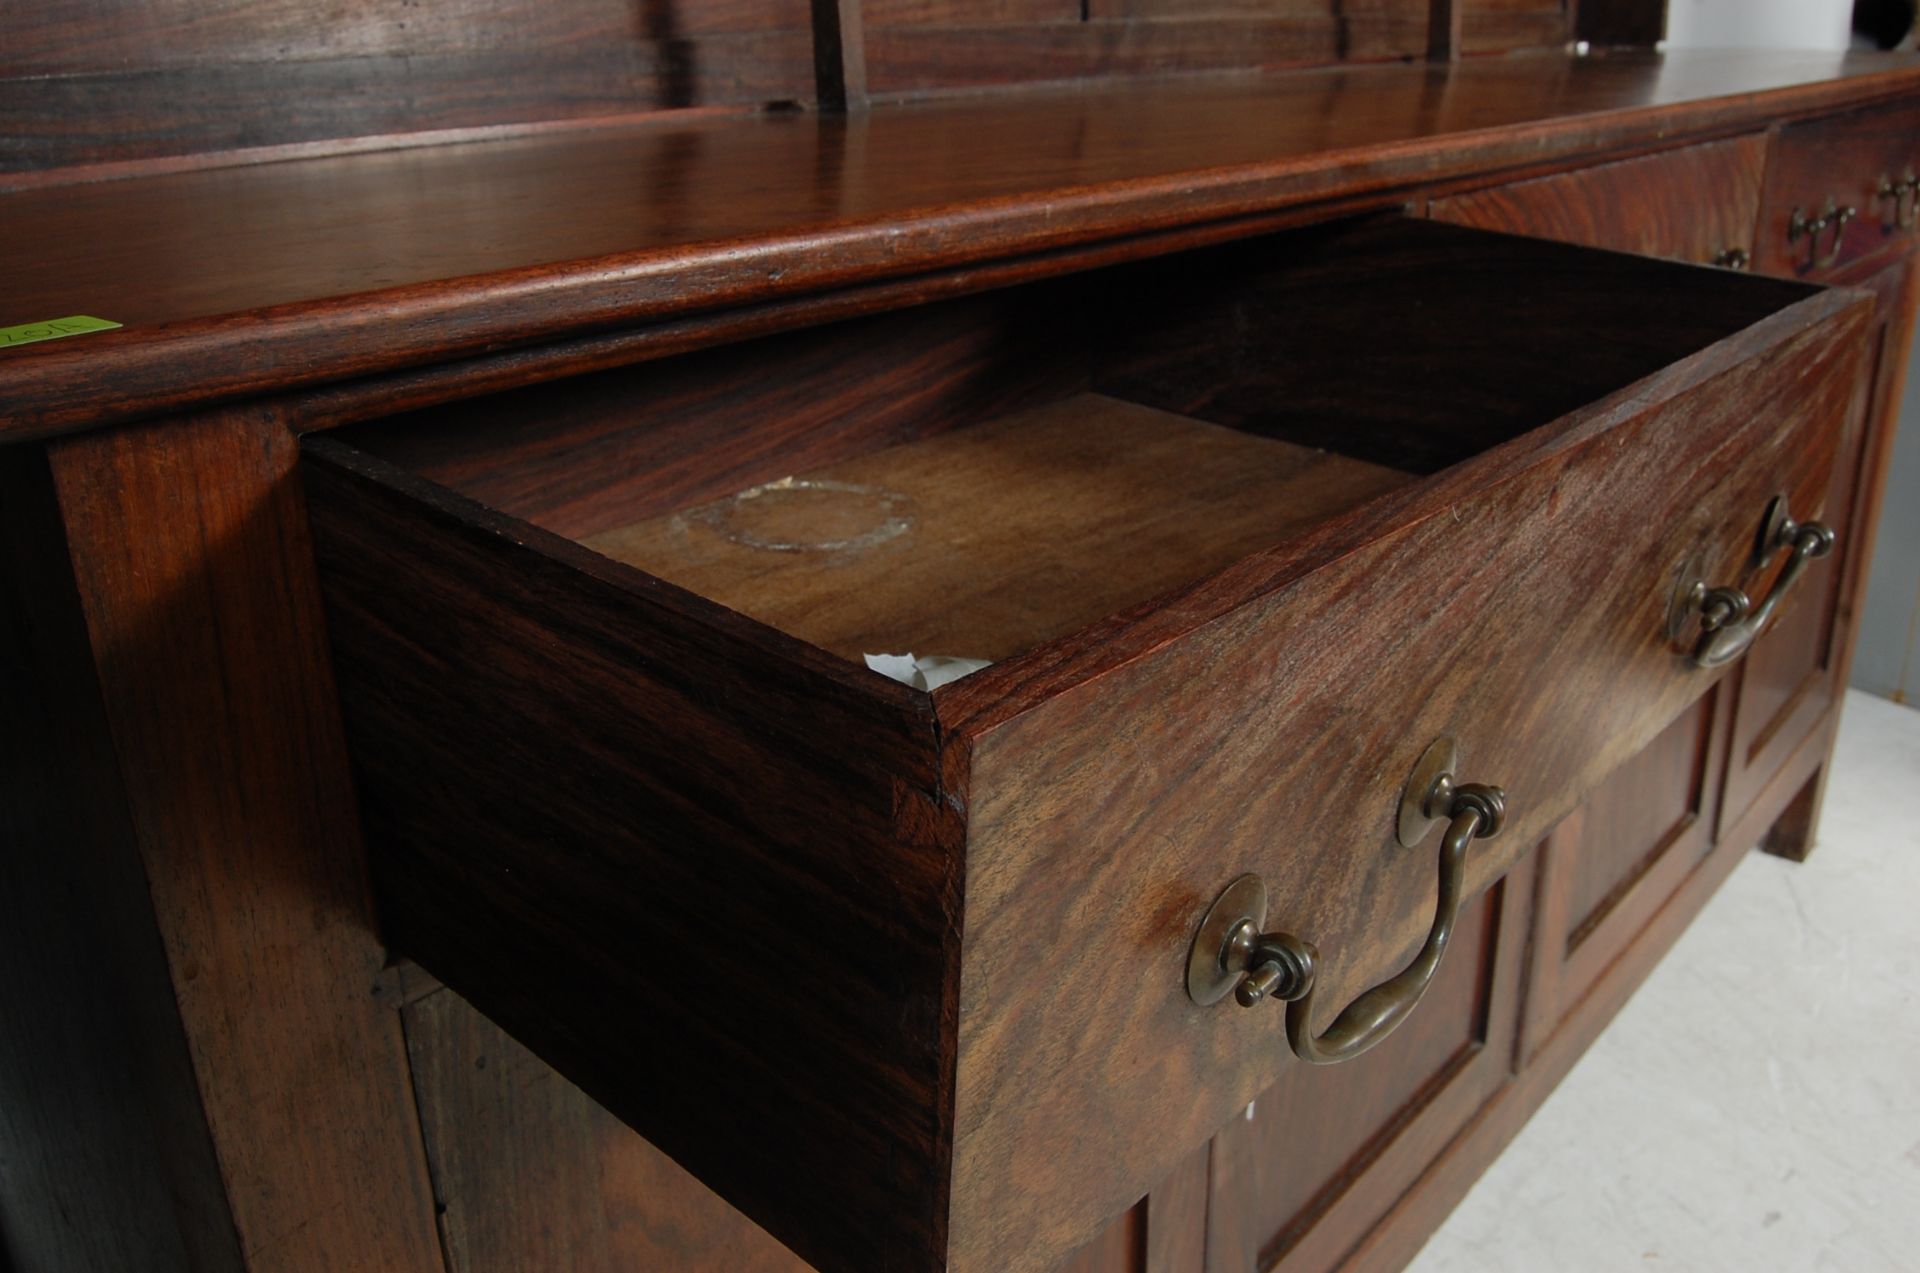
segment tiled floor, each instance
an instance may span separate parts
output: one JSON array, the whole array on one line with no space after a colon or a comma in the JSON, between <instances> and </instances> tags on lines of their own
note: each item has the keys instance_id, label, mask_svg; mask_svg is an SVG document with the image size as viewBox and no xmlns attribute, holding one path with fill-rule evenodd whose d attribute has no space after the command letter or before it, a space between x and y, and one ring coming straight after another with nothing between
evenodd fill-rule
<instances>
[{"instance_id":1,"label":"tiled floor","mask_svg":"<svg viewBox=\"0 0 1920 1273\"><path fill-rule=\"evenodd\" d=\"M1421 1253L1414 1273L1596 1273L1617 1271L1915 1273L1920 1262L1920 711L1856 693L1848 697L1817 847L1804 867L1751 853L1632 1000Z\"/></svg>"}]
</instances>

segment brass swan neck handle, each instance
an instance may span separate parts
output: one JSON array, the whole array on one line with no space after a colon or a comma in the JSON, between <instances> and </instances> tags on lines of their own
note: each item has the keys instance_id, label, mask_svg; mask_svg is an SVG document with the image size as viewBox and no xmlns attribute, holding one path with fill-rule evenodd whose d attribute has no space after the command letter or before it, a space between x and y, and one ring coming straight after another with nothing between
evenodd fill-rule
<instances>
[{"instance_id":1,"label":"brass swan neck handle","mask_svg":"<svg viewBox=\"0 0 1920 1273\"><path fill-rule=\"evenodd\" d=\"M1468 848L1474 839L1496 836L1504 821L1505 799L1500 787L1453 782L1451 744L1443 739L1423 759L1403 803L1400 839L1418 841L1433 820L1448 820L1439 853L1437 902L1433 922L1420 951L1399 973L1357 996L1322 1034L1312 1033L1321 958L1315 945L1285 932L1263 933L1266 889L1257 876L1242 876L1221 895L1197 932L1189 960L1188 990L1197 1003L1216 1002L1230 988L1240 1006L1250 1007L1269 997L1288 1002L1285 1025L1289 1046L1300 1059L1314 1065L1333 1064L1360 1055L1385 1039L1413 1012L1429 988L1452 935L1462 899Z\"/></svg>"}]
</instances>

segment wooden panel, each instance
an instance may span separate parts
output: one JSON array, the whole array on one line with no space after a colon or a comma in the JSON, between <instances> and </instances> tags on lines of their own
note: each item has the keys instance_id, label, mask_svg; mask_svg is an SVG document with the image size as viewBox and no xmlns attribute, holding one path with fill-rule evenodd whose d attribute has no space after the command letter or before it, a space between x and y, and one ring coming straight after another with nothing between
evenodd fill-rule
<instances>
[{"instance_id":1,"label":"wooden panel","mask_svg":"<svg viewBox=\"0 0 1920 1273\"><path fill-rule=\"evenodd\" d=\"M673 107L812 97L810 20L806 0L707 0L634 6L618 0L473 0L402 6L343 0L322 16L296 0L209 4L91 0L69 4L33 0L9 15L7 44L0 57L0 172L377 134L622 114Z\"/></svg>"},{"instance_id":2,"label":"wooden panel","mask_svg":"<svg viewBox=\"0 0 1920 1273\"><path fill-rule=\"evenodd\" d=\"M1413 478L1407 474L1088 393L832 466L585 539L594 549L858 663L864 654L913 651L999 661L1201 577Z\"/></svg>"},{"instance_id":3,"label":"wooden panel","mask_svg":"<svg viewBox=\"0 0 1920 1273\"><path fill-rule=\"evenodd\" d=\"M384 953L374 931L300 493L291 478L296 442L268 408L65 440L49 454L102 698L188 1050L241 1250L250 1270L423 1273L442 1266L397 1014L381 1000Z\"/></svg>"},{"instance_id":4,"label":"wooden panel","mask_svg":"<svg viewBox=\"0 0 1920 1273\"><path fill-rule=\"evenodd\" d=\"M673 0L637 11L627 0L444 0L439 4L397 7L370 0L334 0L323 15L302 0L143 0L136 4L120 0L22 0L9 11L8 44L0 53L0 78L82 74L130 67L206 66L226 62L314 61L337 57L417 55L491 48L561 48L632 39L639 35L664 38L730 31L809 28L806 0Z\"/></svg>"},{"instance_id":5,"label":"wooden panel","mask_svg":"<svg viewBox=\"0 0 1920 1273\"><path fill-rule=\"evenodd\" d=\"M126 329L10 350L0 361L0 435L15 437L200 402L488 353L724 305L768 301L847 283L1096 241L1122 233L1361 197L1390 203L1396 189L1569 156L1754 127L1777 116L1908 89L1920 71L1905 61L1788 54L1727 57L1673 55L1661 59L1467 59L1443 72L1397 66L984 98L829 120L806 114L694 120L476 144L21 190L0 199L0 239L38 245L0 260L0 292L17 322L87 312L126 322Z\"/></svg>"},{"instance_id":6,"label":"wooden panel","mask_svg":"<svg viewBox=\"0 0 1920 1273\"><path fill-rule=\"evenodd\" d=\"M1462 48L1468 54L1559 46L1571 39L1571 16L1568 0L1459 0L1462 6Z\"/></svg>"},{"instance_id":7,"label":"wooden panel","mask_svg":"<svg viewBox=\"0 0 1920 1273\"><path fill-rule=\"evenodd\" d=\"M1429 214L1439 220L1616 250L1707 263L1734 247L1751 253L1766 153L1766 136L1755 134L1431 200Z\"/></svg>"},{"instance_id":8,"label":"wooden panel","mask_svg":"<svg viewBox=\"0 0 1920 1273\"><path fill-rule=\"evenodd\" d=\"M525 525L509 521L325 439L309 439L308 491L377 883L393 942L715 1189L815 1264L878 1270L932 1268L943 1251L951 1044L957 813L943 798L928 699Z\"/></svg>"},{"instance_id":9,"label":"wooden panel","mask_svg":"<svg viewBox=\"0 0 1920 1273\"><path fill-rule=\"evenodd\" d=\"M1003 25L877 27L868 33L869 84L875 94L910 96L935 91L1021 83L1231 69L1266 69L1353 60L1381 60L1414 56L1426 48L1426 12L1363 12L1341 19L1320 10L1319 14L1269 18L1250 10L1164 20L1101 16L1085 21L1044 22Z\"/></svg>"},{"instance_id":10,"label":"wooden panel","mask_svg":"<svg viewBox=\"0 0 1920 1273\"><path fill-rule=\"evenodd\" d=\"M1803 493L1825 484L1850 386L1860 307L1818 335L1787 322L1765 344L1736 340L1707 363L1727 371L1688 394L1641 384L1624 405L1537 433L1402 494L1397 492L1144 611L945 687L935 695L950 737L973 742L952 1223L955 1269L1003 1267L1010 1255L1072 1246L1277 1076L1281 1053L1246 1013L1190 1004L1179 982L1195 923L1224 885L1247 870L1287 883L1267 922L1315 941L1324 955L1322 1003L1343 1004L1415 949L1432 915L1433 859L1392 845L1391 816L1413 759L1438 735L1459 737L1470 779L1497 782L1517 794L1507 837L1482 846L1468 868L1477 887L1499 875L1606 773L1658 733L1712 681L1679 658L1662 636L1677 565L1706 543L1719 564L1745 556L1748 517L1781 482ZM1225 596L1243 606L1192 629ZM1127 985L1126 994L1078 994L1086 984Z\"/></svg>"},{"instance_id":11,"label":"wooden panel","mask_svg":"<svg viewBox=\"0 0 1920 1273\"><path fill-rule=\"evenodd\" d=\"M1790 125L1779 132L1766 178L1756 268L1776 273L1826 278L1871 255L1912 250L1915 231L1899 226L1894 202L1877 194L1882 182L1920 173L1920 105L1905 103ZM1809 216L1820 214L1829 199L1858 211L1845 229L1837 260L1831 265L1817 264L1815 250L1804 237L1795 244L1788 236L1792 215L1797 209ZM1832 237L1823 234L1817 253L1826 254L1831 247Z\"/></svg>"},{"instance_id":12,"label":"wooden panel","mask_svg":"<svg viewBox=\"0 0 1920 1273\"><path fill-rule=\"evenodd\" d=\"M1582 849L1563 876L1568 892L1570 931L1563 935L1565 948L1575 947L1620 902L1620 895L1695 827L1712 825L1709 785L1706 781L1713 734L1714 696L1711 692L1604 783L1583 807Z\"/></svg>"},{"instance_id":13,"label":"wooden panel","mask_svg":"<svg viewBox=\"0 0 1920 1273\"><path fill-rule=\"evenodd\" d=\"M1556 826L1540 849L1540 882L1523 1038L1523 1055L1536 1054L1684 883L1713 845L1725 752L1729 697L1722 682L1598 786L1581 807Z\"/></svg>"},{"instance_id":14,"label":"wooden panel","mask_svg":"<svg viewBox=\"0 0 1920 1273\"><path fill-rule=\"evenodd\" d=\"M1060 1265L1058 1273L1143 1273L1148 1203L1144 1200L1130 1208L1092 1240Z\"/></svg>"},{"instance_id":15,"label":"wooden panel","mask_svg":"<svg viewBox=\"0 0 1920 1273\"><path fill-rule=\"evenodd\" d=\"M1502 885L1466 905L1456 940L1418 1011L1391 1038L1361 1058L1329 1068L1291 1065L1280 1080L1223 1127L1215 1138L1206 1267L1213 1273L1241 1273L1276 1268L1291 1271L1331 1268L1423 1165L1421 1152L1405 1153L1409 1143L1442 1143L1505 1082L1509 1072L1525 919L1523 897L1519 915L1511 914L1509 885Z\"/></svg>"},{"instance_id":16,"label":"wooden panel","mask_svg":"<svg viewBox=\"0 0 1920 1273\"><path fill-rule=\"evenodd\" d=\"M1144 1273L1203 1273L1210 1197L1211 1141L1193 1153L1150 1193L1147 1203Z\"/></svg>"},{"instance_id":17,"label":"wooden panel","mask_svg":"<svg viewBox=\"0 0 1920 1273\"><path fill-rule=\"evenodd\" d=\"M265 62L0 80L0 173L121 163L204 152L280 147L366 136L429 133L556 120L581 120L689 107L811 99L811 38L800 30L592 44L549 51L510 47L443 53L346 57L310 62Z\"/></svg>"},{"instance_id":18,"label":"wooden panel","mask_svg":"<svg viewBox=\"0 0 1920 1273\"><path fill-rule=\"evenodd\" d=\"M1409 1263L1490 1163L1544 1101L1672 945L1754 843L1765 835L1771 822L1796 820L1808 802L1795 796L1811 788L1831 744L1831 730L1823 729L1800 747L1755 804L1642 927L1633 941L1609 964L1560 1029L1541 1049L1532 1055L1513 1083L1500 1091L1460 1135L1433 1154L1417 1185L1395 1203L1387 1216L1352 1253L1349 1268L1397 1269Z\"/></svg>"},{"instance_id":19,"label":"wooden panel","mask_svg":"<svg viewBox=\"0 0 1920 1273\"><path fill-rule=\"evenodd\" d=\"M0 448L0 774L6 775L0 812L0 1053L0 1265L24 1273L72 1269L140 1269L160 1273L237 1273L244 1266L194 1076L101 703L50 474L40 447Z\"/></svg>"},{"instance_id":20,"label":"wooden panel","mask_svg":"<svg viewBox=\"0 0 1920 1273\"><path fill-rule=\"evenodd\" d=\"M675 1273L808 1273L802 1261L451 992L442 989L406 1007L407 1037L450 1273L520 1273L527 1270L671 1270Z\"/></svg>"},{"instance_id":21,"label":"wooden panel","mask_svg":"<svg viewBox=\"0 0 1920 1273\"><path fill-rule=\"evenodd\" d=\"M1871 291L1877 299L1876 321L1865 339L1855 410L1830 486L1824 494L1822 517L1841 535L1835 554L1818 564L1825 569L1802 579L1799 596L1790 599L1773 626L1741 661L1734 708L1722 821L1737 821L1787 758L1836 706L1850 663L1855 618L1871 555L1888 454L1896 423L1919 290L1909 261L1874 271L1871 259L1838 277L1841 283ZM1769 847L1790 857L1803 857L1810 843L1781 837ZM1809 834L1817 823L1817 807L1804 824Z\"/></svg>"}]
</instances>

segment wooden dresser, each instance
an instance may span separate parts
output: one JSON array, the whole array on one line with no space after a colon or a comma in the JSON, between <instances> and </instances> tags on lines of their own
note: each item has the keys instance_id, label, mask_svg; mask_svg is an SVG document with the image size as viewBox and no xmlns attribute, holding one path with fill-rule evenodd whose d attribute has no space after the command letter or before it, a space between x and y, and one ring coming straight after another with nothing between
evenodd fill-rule
<instances>
[{"instance_id":1,"label":"wooden dresser","mask_svg":"<svg viewBox=\"0 0 1920 1273\"><path fill-rule=\"evenodd\" d=\"M1914 313L1920 61L1876 55L1653 53L1657 4L1497 0L1195 6L1139 0L701 0L634 7L594 0L254 6L245 13L27 3L0 63L0 740L0 1253L13 1269L511 1273L528 1270L1184 1273L1396 1268L1408 1260L1751 847L1804 857L1817 818ZM868 654L984 660L931 691L869 669Z\"/></svg>"}]
</instances>

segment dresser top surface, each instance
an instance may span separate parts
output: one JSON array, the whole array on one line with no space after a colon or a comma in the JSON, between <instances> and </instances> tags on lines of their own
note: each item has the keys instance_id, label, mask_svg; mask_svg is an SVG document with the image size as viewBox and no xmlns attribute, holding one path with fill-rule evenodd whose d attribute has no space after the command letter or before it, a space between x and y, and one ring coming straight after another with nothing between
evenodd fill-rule
<instances>
[{"instance_id":1,"label":"dresser top surface","mask_svg":"<svg viewBox=\"0 0 1920 1273\"><path fill-rule=\"evenodd\" d=\"M0 196L0 327L84 313L124 324L117 330L0 350L0 435L37 436L198 401L415 365L722 306L739 305L1176 226L1759 127L1773 120L1908 94L1920 87L1920 60L1884 55L1710 53L1574 57L1551 53L1470 60L1450 66L1398 64L1036 90L883 107L848 118L796 113L709 114L472 142L18 188Z\"/></svg>"}]
</instances>

